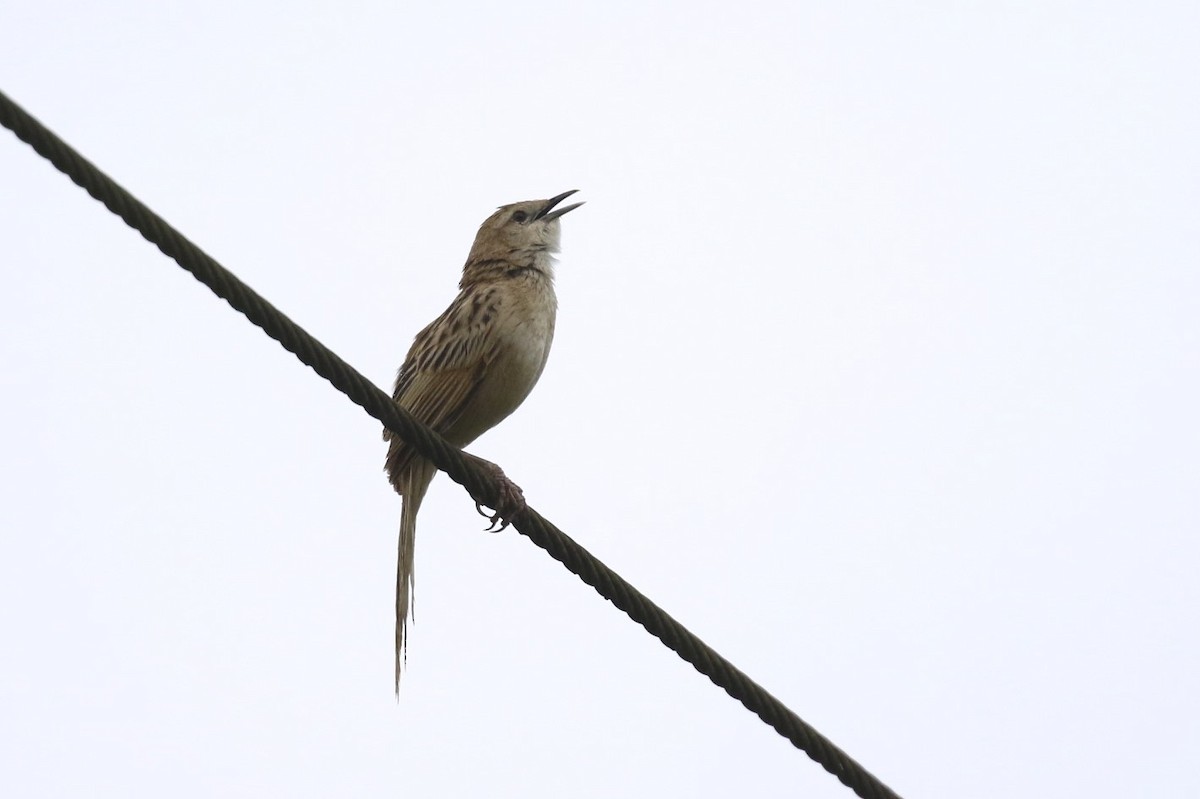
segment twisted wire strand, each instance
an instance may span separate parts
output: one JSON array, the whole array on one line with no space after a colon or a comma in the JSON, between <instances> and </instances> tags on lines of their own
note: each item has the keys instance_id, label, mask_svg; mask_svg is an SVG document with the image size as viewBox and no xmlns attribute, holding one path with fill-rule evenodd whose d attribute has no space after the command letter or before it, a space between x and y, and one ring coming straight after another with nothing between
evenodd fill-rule
<instances>
[{"instance_id":1,"label":"twisted wire strand","mask_svg":"<svg viewBox=\"0 0 1200 799\"><path fill-rule=\"evenodd\" d=\"M494 508L500 494L490 475L466 459L461 451L399 407L389 396L199 248L0 91L0 123L155 246L386 427L403 438L469 492L476 501ZM763 688L532 508L513 519L511 525L639 624L864 799L899 799L897 794Z\"/></svg>"}]
</instances>

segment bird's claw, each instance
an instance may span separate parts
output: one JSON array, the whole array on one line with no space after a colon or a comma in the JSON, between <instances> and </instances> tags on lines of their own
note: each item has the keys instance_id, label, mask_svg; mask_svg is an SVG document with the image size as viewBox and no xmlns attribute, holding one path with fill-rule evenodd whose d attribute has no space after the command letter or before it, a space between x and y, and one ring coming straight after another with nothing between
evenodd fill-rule
<instances>
[{"instance_id":1,"label":"bird's claw","mask_svg":"<svg viewBox=\"0 0 1200 799\"><path fill-rule=\"evenodd\" d=\"M478 464L490 472L498 487L498 491L494 502L490 500L486 503L494 509L494 514L484 510L484 503L475 499L476 511L490 522L489 527L485 528L486 532L498 533L510 526L513 520L525 512L527 505L521 488L511 481L498 466L482 459L474 458Z\"/></svg>"},{"instance_id":2,"label":"bird's claw","mask_svg":"<svg viewBox=\"0 0 1200 799\"><path fill-rule=\"evenodd\" d=\"M476 502L476 511L480 515L489 520L490 524L484 531L486 532L497 533L502 531L509 526L511 522L509 518L505 518L500 511L489 513L483 509L482 503ZM499 523L499 527L495 526Z\"/></svg>"}]
</instances>

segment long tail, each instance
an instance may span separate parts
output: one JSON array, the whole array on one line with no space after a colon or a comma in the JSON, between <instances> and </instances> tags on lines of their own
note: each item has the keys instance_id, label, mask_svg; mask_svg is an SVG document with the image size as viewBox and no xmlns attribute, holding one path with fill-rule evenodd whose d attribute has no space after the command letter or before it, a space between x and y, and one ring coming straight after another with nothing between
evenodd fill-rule
<instances>
[{"instance_id":1,"label":"long tail","mask_svg":"<svg viewBox=\"0 0 1200 799\"><path fill-rule=\"evenodd\" d=\"M412 601L414 581L414 551L416 519L422 501L436 471L433 465L423 460L413 462L401 480L403 503L399 536L396 593L395 644L395 690L398 696L401 672L405 657L407 620L412 613Z\"/></svg>"}]
</instances>

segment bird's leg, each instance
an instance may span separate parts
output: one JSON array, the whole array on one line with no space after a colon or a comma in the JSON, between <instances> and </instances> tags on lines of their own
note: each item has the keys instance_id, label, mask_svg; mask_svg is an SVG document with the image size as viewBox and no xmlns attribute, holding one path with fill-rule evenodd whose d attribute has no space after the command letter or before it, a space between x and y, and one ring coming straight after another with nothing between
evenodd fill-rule
<instances>
[{"instance_id":1,"label":"bird's leg","mask_svg":"<svg viewBox=\"0 0 1200 799\"><path fill-rule=\"evenodd\" d=\"M510 525L511 521L524 512L527 506L522 490L506 476L500 467L493 463L468 453L462 453L469 459L488 474L497 485L498 492L494 501L490 499L482 501L475 497L476 509L478 513L488 519L491 523L486 532L500 532ZM491 515L483 510L484 503L493 508L495 512Z\"/></svg>"}]
</instances>

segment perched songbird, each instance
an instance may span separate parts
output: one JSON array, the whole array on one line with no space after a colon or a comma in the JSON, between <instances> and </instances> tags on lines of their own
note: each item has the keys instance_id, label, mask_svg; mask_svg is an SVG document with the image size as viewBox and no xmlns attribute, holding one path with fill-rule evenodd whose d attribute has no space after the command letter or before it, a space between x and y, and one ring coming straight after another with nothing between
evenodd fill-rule
<instances>
[{"instance_id":1,"label":"perched songbird","mask_svg":"<svg viewBox=\"0 0 1200 799\"><path fill-rule=\"evenodd\" d=\"M463 269L458 295L445 312L417 335L398 374L394 392L394 401L456 446L464 447L512 413L533 389L545 366L554 334L557 302L553 286L554 258L560 239L560 217L583 203L555 208L575 191L568 191L547 200L526 201L501 207L481 225ZM395 679L398 690L413 588L415 522L419 507L437 468L387 429L383 436L390 444L385 466L391 484L404 499L400 527L396 594ZM494 464L469 456L496 476L503 487L493 523L510 519L525 508L522 492Z\"/></svg>"}]
</instances>

